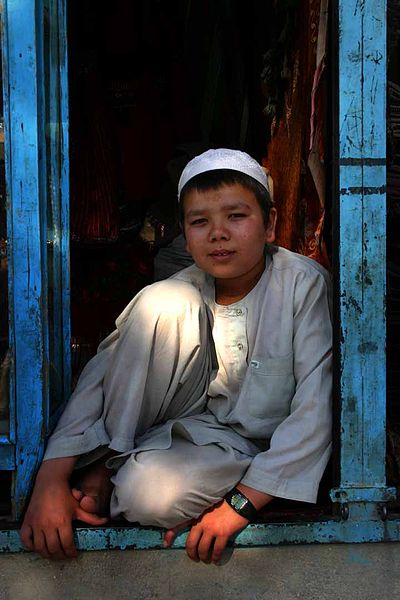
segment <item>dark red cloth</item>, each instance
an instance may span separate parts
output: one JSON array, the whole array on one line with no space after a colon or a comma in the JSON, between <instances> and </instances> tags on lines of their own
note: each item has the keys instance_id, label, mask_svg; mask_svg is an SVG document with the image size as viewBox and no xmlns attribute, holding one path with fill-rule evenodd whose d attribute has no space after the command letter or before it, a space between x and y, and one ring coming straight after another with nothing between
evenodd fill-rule
<instances>
[{"instance_id":1,"label":"dark red cloth","mask_svg":"<svg viewBox=\"0 0 400 600\"><path fill-rule=\"evenodd\" d=\"M329 262L322 236L324 220L325 188L325 171L323 162L324 150L324 90L326 85L324 62L317 67L316 60L321 6L326 9L326 0L301 0L297 15L296 36L293 48L291 78L285 96L285 104L282 117L278 123L273 124L273 132L263 164L270 170L274 183L274 199L278 210L277 243L285 247L316 259L325 266L329 267ZM326 36L326 30L321 33Z\"/></svg>"}]
</instances>

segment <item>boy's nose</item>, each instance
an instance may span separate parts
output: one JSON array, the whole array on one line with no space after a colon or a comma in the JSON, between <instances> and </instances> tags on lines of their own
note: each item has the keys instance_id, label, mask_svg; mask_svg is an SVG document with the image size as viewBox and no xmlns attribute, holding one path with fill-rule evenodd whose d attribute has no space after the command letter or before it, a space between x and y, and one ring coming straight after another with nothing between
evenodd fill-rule
<instances>
[{"instance_id":1,"label":"boy's nose","mask_svg":"<svg viewBox=\"0 0 400 600\"><path fill-rule=\"evenodd\" d=\"M221 225L216 225L211 228L209 237L211 241L225 240L229 239L229 233L227 229Z\"/></svg>"}]
</instances>

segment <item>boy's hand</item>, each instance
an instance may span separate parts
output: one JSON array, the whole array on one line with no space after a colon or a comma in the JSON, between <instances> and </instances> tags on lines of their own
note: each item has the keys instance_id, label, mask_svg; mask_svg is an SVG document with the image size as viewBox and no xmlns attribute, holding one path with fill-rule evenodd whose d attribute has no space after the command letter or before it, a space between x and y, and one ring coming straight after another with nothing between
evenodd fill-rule
<instances>
[{"instance_id":1,"label":"boy's hand","mask_svg":"<svg viewBox=\"0 0 400 600\"><path fill-rule=\"evenodd\" d=\"M107 522L107 518L102 518L95 514L87 512L80 507L78 492L72 492L67 480L58 479L44 481L37 480L32 497L21 528L21 540L26 548L39 554L45 558L63 559L76 557L76 550L73 538L72 520L78 519L89 524L99 526Z\"/></svg>"},{"instance_id":2,"label":"boy's hand","mask_svg":"<svg viewBox=\"0 0 400 600\"><path fill-rule=\"evenodd\" d=\"M249 521L234 511L226 501L222 501L207 510L196 520L187 521L167 531L164 537L164 546L169 547L178 533L192 524L192 527L186 542L186 551L191 560L218 563L229 539L246 527ZM236 487L250 500L255 508L259 510L273 500L273 496L254 489L239 482Z\"/></svg>"},{"instance_id":3,"label":"boy's hand","mask_svg":"<svg viewBox=\"0 0 400 600\"><path fill-rule=\"evenodd\" d=\"M186 541L186 552L191 559L197 562L200 560L207 563L212 562L217 563L221 560L222 554L230 538L247 526L249 521L238 514L223 500L203 513L192 527ZM164 542L166 546L170 546L178 533L183 529L187 527L189 523L187 522L167 531L164 537Z\"/></svg>"}]
</instances>

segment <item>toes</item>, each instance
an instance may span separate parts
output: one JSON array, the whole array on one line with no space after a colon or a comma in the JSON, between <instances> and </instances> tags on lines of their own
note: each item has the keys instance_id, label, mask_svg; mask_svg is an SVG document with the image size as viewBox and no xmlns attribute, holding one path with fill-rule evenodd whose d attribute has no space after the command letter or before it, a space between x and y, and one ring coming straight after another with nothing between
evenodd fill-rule
<instances>
[{"instance_id":1,"label":"toes","mask_svg":"<svg viewBox=\"0 0 400 600\"><path fill-rule=\"evenodd\" d=\"M92 513L98 512L99 508L99 500L98 496L95 496L83 495L80 501L80 505L82 509L88 512L94 512Z\"/></svg>"},{"instance_id":2,"label":"toes","mask_svg":"<svg viewBox=\"0 0 400 600\"><path fill-rule=\"evenodd\" d=\"M84 495L82 491L78 489L74 488L73 487L71 491L73 498L79 502L81 501Z\"/></svg>"},{"instance_id":3,"label":"toes","mask_svg":"<svg viewBox=\"0 0 400 600\"><path fill-rule=\"evenodd\" d=\"M97 513L101 512L100 500L98 496L81 495L83 496L80 501L80 504L81 508L87 512L92 513Z\"/></svg>"}]
</instances>

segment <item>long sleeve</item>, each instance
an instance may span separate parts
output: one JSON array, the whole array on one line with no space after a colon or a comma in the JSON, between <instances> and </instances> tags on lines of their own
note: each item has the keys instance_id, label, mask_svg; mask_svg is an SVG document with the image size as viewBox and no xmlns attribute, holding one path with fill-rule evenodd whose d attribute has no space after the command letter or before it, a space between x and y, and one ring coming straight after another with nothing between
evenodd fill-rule
<instances>
[{"instance_id":1,"label":"long sleeve","mask_svg":"<svg viewBox=\"0 0 400 600\"><path fill-rule=\"evenodd\" d=\"M104 427L103 412L103 381L114 351L119 334L116 330L107 338L101 344L96 355L91 359L82 372L75 390L70 398L54 432L48 442L44 460L53 458L67 456L75 456L109 444L110 440Z\"/></svg>"},{"instance_id":2,"label":"long sleeve","mask_svg":"<svg viewBox=\"0 0 400 600\"><path fill-rule=\"evenodd\" d=\"M316 502L319 483L330 455L331 441L331 392L332 384L331 361L332 329L330 311L330 287L326 276L316 270L312 271L304 271L297 274L293 297L293 372L295 384L295 391L291 401L289 414L275 429L270 440L269 449L256 455L241 482L260 491L279 497L309 502Z\"/></svg>"}]
</instances>

